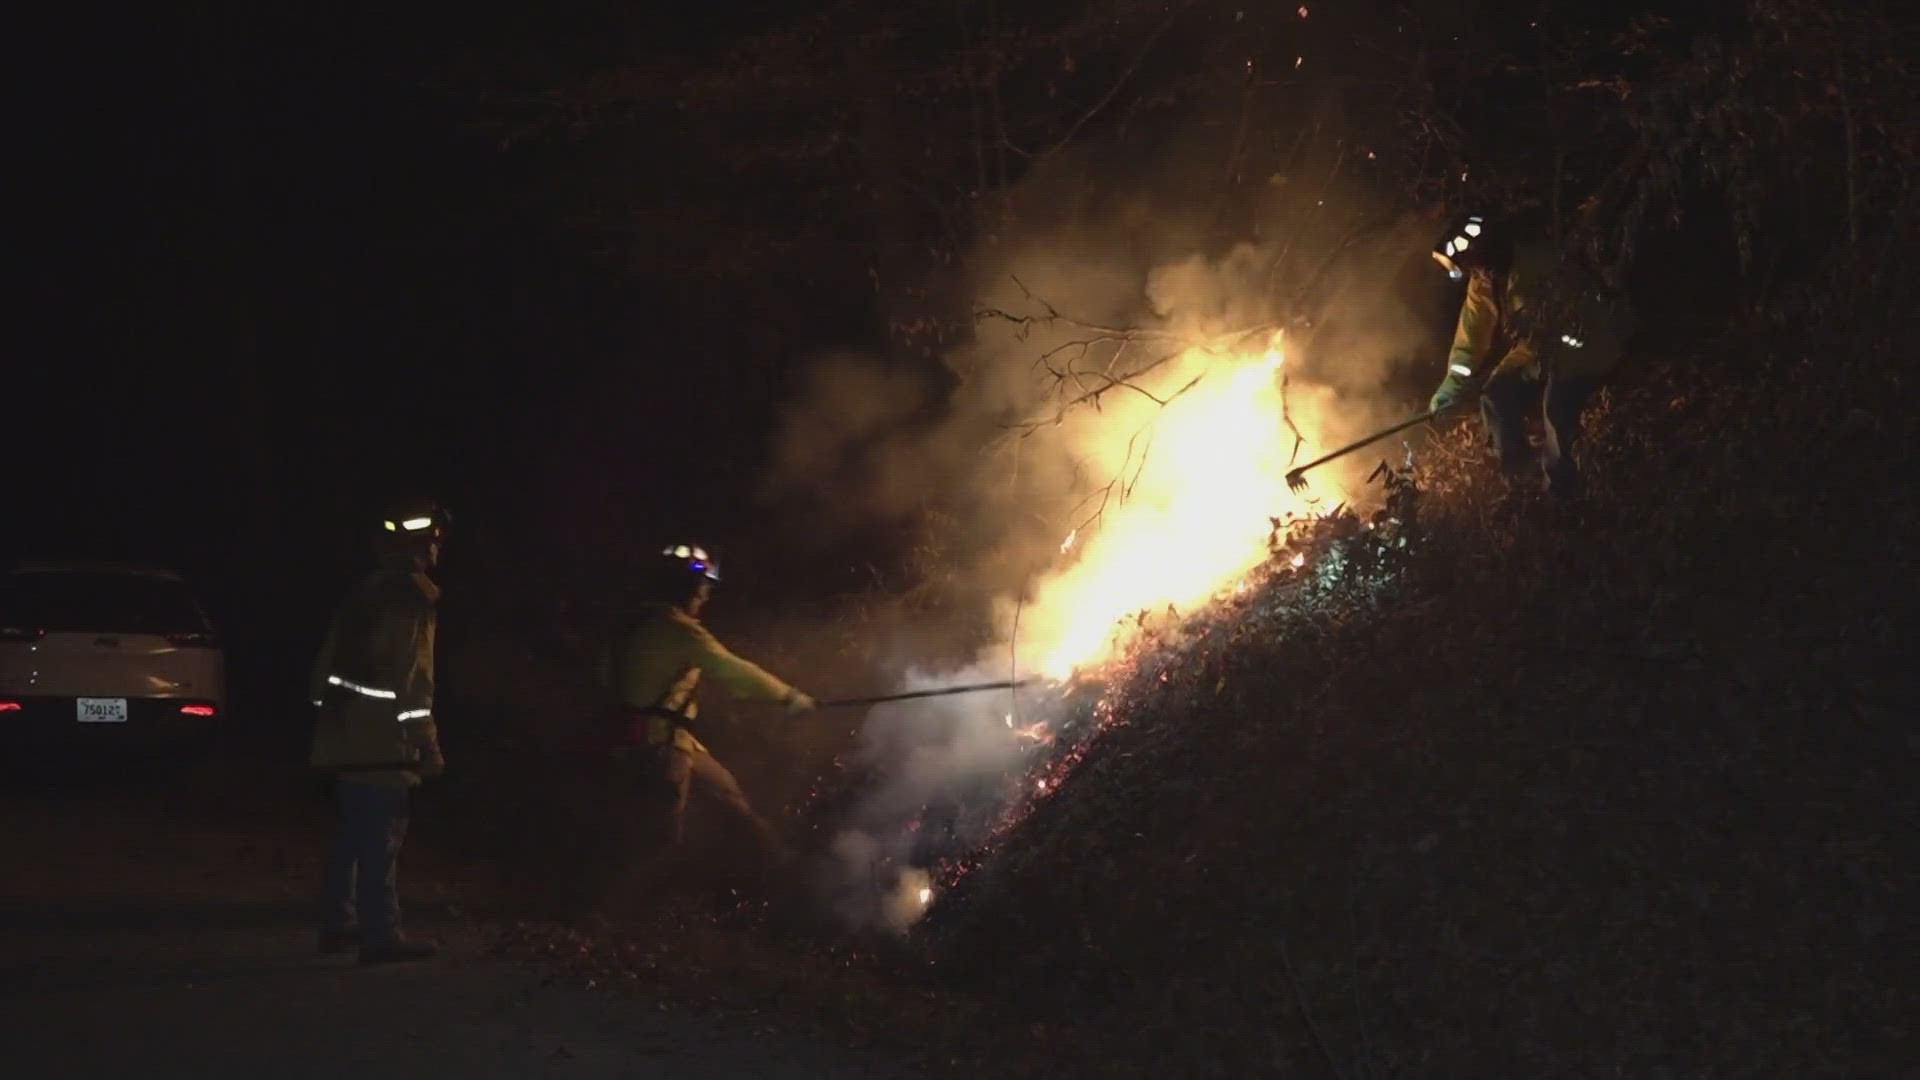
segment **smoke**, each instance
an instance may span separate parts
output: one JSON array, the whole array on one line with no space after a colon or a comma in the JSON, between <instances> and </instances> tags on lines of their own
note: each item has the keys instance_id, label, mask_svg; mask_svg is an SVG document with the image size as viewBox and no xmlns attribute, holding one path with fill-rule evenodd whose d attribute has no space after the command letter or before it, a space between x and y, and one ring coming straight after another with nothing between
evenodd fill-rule
<instances>
[{"instance_id":1,"label":"smoke","mask_svg":"<svg viewBox=\"0 0 1920 1080\"><path fill-rule=\"evenodd\" d=\"M1263 218L1301 225L1287 236L1210 246L1189 217L1142 211L1138 201L1103 215L1077 209L974 253L971 287L981 318L971 341L945 356L943 370L913 372L852 355L823 360L780 433L767 493L800 515L807 538L831 546L862 527L906 523L933 504L950 509L961 524L953 560L993 631L974 653L899 675L902 689L1066 670L1106 654L1110 628L1145 604L1189 610L1264 556L1270 514L1296 505L1281 479L1288 467L1418 410L1406 378L1418 364L1438 366L1433 327L1396 286L1425 255L1428 222L1394 220L1354 241L1358 212L1275 206ZM843 914L856 923L901 927L916 919L934 885L909 864L924 809L993 795L1033 752L1008 726L1005 694L916 701L871 712L855 756L881 778L836 838L829 885ZM1320 507L1366 501L1365 476L1392 446L1315 474ZM984 840L988 820L947 821L961 847Z\"/></svg>"}]
</instances>

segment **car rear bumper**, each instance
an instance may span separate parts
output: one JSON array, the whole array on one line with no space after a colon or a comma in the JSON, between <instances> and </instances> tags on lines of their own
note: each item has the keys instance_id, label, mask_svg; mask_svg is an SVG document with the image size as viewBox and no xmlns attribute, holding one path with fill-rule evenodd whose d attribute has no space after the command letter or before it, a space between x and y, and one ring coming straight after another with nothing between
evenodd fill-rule
<instances>
[{"instance_id":1,"label":"car rear bumper","mask_svg":"<svg viewBox=\"0 0 1920 1080\"><path fill-rule=\"evenodd\" d=\"M79 696L0 694L0 755L13 761L21 751L39 748L95 749L105 752L122 749L134 750L196 741L215 734L227 721L224 704L208 699L162 698L127 698L125 722L82 722L79 718Z\"/></svg>"}]
</instances>

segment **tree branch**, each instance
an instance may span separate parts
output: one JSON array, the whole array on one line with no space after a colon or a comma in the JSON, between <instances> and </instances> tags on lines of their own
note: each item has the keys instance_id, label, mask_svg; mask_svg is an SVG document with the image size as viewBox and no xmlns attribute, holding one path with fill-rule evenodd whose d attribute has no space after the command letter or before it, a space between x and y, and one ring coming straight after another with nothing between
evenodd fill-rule
<instances>
[{"instance_id":1,"label":"tree branch","mask_svg":"<svg viewBox=\"0 0 1920 1080\"><path fill-rule=\"evenodd\" d=\"M1190 1L1172 13L1146 39L1132 61L1108 90L1095 102L1093 106L1070 126L1065 133L1043 156L1050 156L1059 152L1069 145L1081 128L1105 109L1130 80L1158 42L1179 18L1194 7L1197 0Z\"/></svg>"}]
</instances>

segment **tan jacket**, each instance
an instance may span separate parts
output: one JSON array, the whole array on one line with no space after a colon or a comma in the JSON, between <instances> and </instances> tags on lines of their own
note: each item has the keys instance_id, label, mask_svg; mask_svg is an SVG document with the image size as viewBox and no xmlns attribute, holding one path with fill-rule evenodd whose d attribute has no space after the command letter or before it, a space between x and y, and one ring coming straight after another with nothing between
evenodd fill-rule
<instances>
[{"instance_id":1,"label":"tan jacket","mask_svg":"<svg viewBox=\"0 0 1920 1080\"><path fill-rule=\"evenodd\" d=\"M424 573L382 570L363 576L342 604L312 669L309 697L319 705L310 759L316 767L337 768L356 780L412 786L424 775L436 775L445 768L433 715L438 588Z\"/></svg>"},{"instance_id":2,"label":"tan jacket","mask_svg":"<svg viewBox=\"0 0 1920 1080\"><path fill-rule=\"evenodd\" d=\"M1449 369L1466 377L1501 374L1541 375L1546 368L1561 375L1590 377L1604 374L1617 365L1633 320L1625 301L1605 299L1596 280L1586 273L1564 263L1544 243L1517 243L1512 267L1498 283L1482 274L1471 276L1448 359ZM1490 371L1481 370L1498 357L1498 364Z\"/></svg>"},{"instance_id":3,"label":"tan jacket","mask_svg":"<svg viewBox=\"0 0 1920 1080\"><path fill-rule=\"evenodd\" d=\"M737 699L773 702L785 701L795 693L794 688L761 667L730 652L698 620L675 607L664 603L645 605L623 631L616 635L600 661L600 678L622 707L631 709L666 708L692 720L699 713L696 692L703 675L716 681ZM655 745L671 742L677 748L693 751L705 749L687 728L661 716L649 720L648 742Z\"/></svg>"}]
</instances>

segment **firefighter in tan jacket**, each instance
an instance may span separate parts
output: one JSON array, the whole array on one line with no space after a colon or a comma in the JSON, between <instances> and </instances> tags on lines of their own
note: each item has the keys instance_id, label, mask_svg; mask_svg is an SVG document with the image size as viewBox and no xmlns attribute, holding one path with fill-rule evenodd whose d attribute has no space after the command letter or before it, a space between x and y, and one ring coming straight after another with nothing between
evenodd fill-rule
<instances>
[{"instance_id":1,"label":"firefighter in tan jacket","mask_svg":"<svg viewBox=\"0 0 1920 1080\"><path fill-rule=\"evenodd\" d=\"M1511 486L1537 467L1543 475L1546 492L1558 498L1575 498L1581 494L1581 475L1574 458L1583 407L1620 360L1635 321L1629 303L1591 271L1553 247L1539 229L1518 220L1491 222L1477 214L1455 221L1431 254L1452 277L1468 285L1448 356L1446 376L1430 401L1430 410L1439 414L1462 402L1475 381L1481 381L1480 407L1488 436ZM1526 433L1526 413L1537 400L1544 423L1544 454L1534 455Z\"/></svg>"},{"instance_id":2,"label":"firefighter in tan jacket","mask_svg":"<svg viewBox=\"0 0 1920 1080\"><path fill-rule=\"evenodd\" d=\"M814 700L754 663L732 654L698 620L719 578L717 563L699 545L670 545L651 560L649 600L630 615L601 659L600 677L617 702L617 740L623 753L647 755L665 784L671 803L670 838L676 847L683 837L685 813L691 791L697 786L752 830L769 860L783 863L789 854L773 826L754 809L731 772L712 755L689 728L698 715L696 691L703 678L717 682L737 699L784 703L790 715L814 710Z\"/></svg>"},{"instance_id":3,"label":"firefighter in tan jacket","mask_svg":"<svg viewBox=\"0 0 1920 1080\"><path fill-rule=\"evenodd\" d=\"M412 504L387 513L380 532L381 566L359 580L337 613L313 669L309 692L318 710L311 751L312 765L336 773L340 816L336 839L325 871L320 948L326 953L357 951L365 962L423 959L436 953L433 944L407 939L401 931L396 859L408 828L410 789L444 769L433 711L438 588L426 573L437 563L447 515L433 504Z\"/></svg>"}]
</instances>

